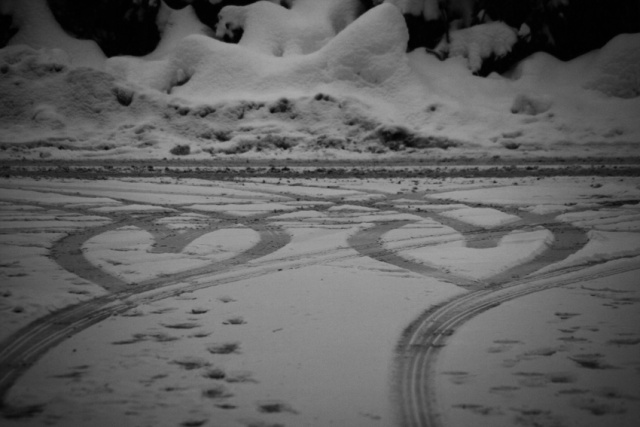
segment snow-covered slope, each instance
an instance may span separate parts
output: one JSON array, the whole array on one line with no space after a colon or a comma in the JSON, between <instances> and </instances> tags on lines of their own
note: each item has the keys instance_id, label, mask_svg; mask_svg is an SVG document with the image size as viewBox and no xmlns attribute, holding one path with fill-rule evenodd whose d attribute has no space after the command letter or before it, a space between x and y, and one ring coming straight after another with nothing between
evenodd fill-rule
<instances>
[{"instance_id":1,"label":"snow-covered slope","mask_svg":"<svg viewBox=\"0 0 640 427\"><path fill-rule=\"evenodd\" d=\"M4 2L3 7L13 7L24 20L39 24L23 26L8 47L0 50L0 140L2 157L79 158L89 156L162 158L177 155L199 158L228 154L299 157L407 154L418 150L430 155L469 153L493 155L621 155L637 153L640 136L640 35L620 35L600 50L566 63L540 53L526 59L506 76L475 77L468 69L486 54L510 47L511 39L496 48L495 38L473 38L473 44L458 42L459 56L442 62L422 49L406 54L408 33L400 8L385 2L357 18L355 3L298 1L291 10L266 1L241 8L247 15L260 4L274 11L267 20L257 15L243 22L245 33L239 45L224 43L210 36L198 22L190 6L176 12L164 6L159 20L164 36L156 51L144 58L115 57L105 60L95 45L71 38L62 31L41 1L24 2ZM295 33L313 18L318 24L308 30L308 41ZM282 44L267 46L257 43L284 37ZM285 27L294 29L285 35L280 32Z\"/></svg>"}]
</instances>

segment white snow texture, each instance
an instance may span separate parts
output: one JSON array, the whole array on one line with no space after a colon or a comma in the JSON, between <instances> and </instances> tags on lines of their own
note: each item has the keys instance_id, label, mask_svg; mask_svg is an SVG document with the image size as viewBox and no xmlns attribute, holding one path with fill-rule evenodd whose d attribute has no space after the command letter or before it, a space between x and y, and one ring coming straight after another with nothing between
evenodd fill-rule
<instances>
[{"instance_id":1,"label":"white snow texture","mask_svg":"<svg viewBox=\"0 0 640 427\"><path fill-rule=\"evenodd\" d=\"M107 155L166 157L171 144L192 143L188 156L206 158L217 152L250 151L266 133L285 139L284 147L294 151L317 150L318 140L324 144L320 151L334 148L389 153L409 147L462 147L484 151L525 147L530 150L563 150L567 143L601 143L605 153L610 142L633 149L640 136L640 34L618 35L602 49L565 63L541 52L525 59L508 74L481 78L473 75L487 58L505 56L519 38L516 30L498 21L452 31L448 50L451 58L442 62L422 49L407 54L408 32L402 13L421 14L432 20L438 14L437 1L387 1L364 13L356 0L296 0L289 10L273 2L261 1L244 7L224 6L217 32L219 37L234 27L244 30L239 44L224 43L199 22L191 5L176 11L163 4L157 20L163 37L157 49L145 57L106 57L94 42L77 40L63 32L42 0L5 0L0 6L5 13L12 12L21 29L0 54L0 143L35 144L37 151L5 150L3 156L82 156L82 150L104 149ZM461 0L448 5L463 10L468 2ZM265 109L264 105L286 98L282 105ZM213 111L223 112L202 120ZM75 148L62 151L54 147Z\"/></svg>"}]
</instances>

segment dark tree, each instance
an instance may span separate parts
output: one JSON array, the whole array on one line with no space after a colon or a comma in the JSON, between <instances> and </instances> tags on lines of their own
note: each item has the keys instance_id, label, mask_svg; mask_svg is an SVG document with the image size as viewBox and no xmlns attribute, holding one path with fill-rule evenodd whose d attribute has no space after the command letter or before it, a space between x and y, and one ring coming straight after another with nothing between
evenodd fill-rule
<instances>
[{"instance_id":1,"label":"dark tree","mask_svg":"<svg viewBox=\"0 0 640 427\"><path fill-rule=\"evenodd\" d=\"M56 19L65 31L74 36L81 39L95 40L107 56L122 55L143 55L152 51L157 45L160 39L160 35L156 23L156 19L160 3L155 1L145 1L135 2L131 0L46 0Z\"/></svg>"}]
</instances>

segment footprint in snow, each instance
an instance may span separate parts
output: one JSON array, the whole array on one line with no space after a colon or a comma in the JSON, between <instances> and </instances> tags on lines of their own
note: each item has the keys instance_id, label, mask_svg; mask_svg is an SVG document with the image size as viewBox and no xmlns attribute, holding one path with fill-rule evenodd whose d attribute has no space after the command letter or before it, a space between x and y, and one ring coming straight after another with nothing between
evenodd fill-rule
<instances>
[{"instance_id":1,"label":"footprint in snow","mask_svg":"<svg viewBox=\"0 0 640 427\"><path fill-rule=\"evenodd\" d=\"M285 412L293 414L297 414L297 412L288 404L284 402L275 400L270 400L268 401L262 401L257 403L258 411L264 413L281 413Z\"/></svg>"},{"instance_id":2,"label":"footprint in snow","mask_svg":"<svg viewBox=\"0 0 640 427\"><path fill-rule=\"evenodd\" d=\"M223 385L219 385L210 387L202 391L202 395L207 398L214 399L226 399L234 396L233 394L226 389Z\"/></svg>"},{"instance_id":3,"label":"footprint in snow","mask_svg":"<svg viewBox=\"0 0 640 427\"><path fill-rule=\"evenodd\" d=\"M256 384L259 382L253 378L253 374L249 371L232 371L234 372L229 372L225 379L227 383L252 383Z\"/></svg>"},{"instance_id":4,"label":"footprint in snow","mask_svg":"<svg viewBox=\"0 0 640 427\"><path fill-rule=\"evenodd\" d=\"M208 351L212 354L226 354L239 353L240 345L238 342L230 342L226 343L213 344L207 347L207 351Z\"/></svg>"},{"instance_id":5,"label":"footprint in snow","mask_svg":"<svg viewBox=\"0 0 640 427\"><path fill-rule=\"evenodd\" d=\"M161 325L166 328L177 329L192 329L197 328L202 326L201 324L193 322L179 322L181 323L176 323L168 324L162 323Z\"/></svg>"},{"instance_id":6,"label":"footprint in snow","mask_svg":"<svg viewBox=\"0 0 640 427\"><path fill-rule=\"evenodd\" d=\"M237 317L235 317L227 319L225 322L222 323L225 325L242 325L247 323L244 319L243 317L239 316Z\"/></svg>"},{"instance_id":7,"label":"footprint in snow","mask_svg":"<svg viewBox=\"0 0 640 427\"><path fill-rule=\"evenodd\" d=\"M212 365L207 361L203 359L194 357L185 357L187 358L178 359L172 361L169 363L177 365L186 370L193 370L208 367Z\"/></svg>"},{"instance_id":8,"label":"footprint in snow","mask_svg":"<svg viewBox=\"0 0 640 427\"><path fill-rule=\"evenodd\" d=\"M475 404L464 403L462 404L453 405L453 407L462 409L467 410L475 414L488 416L495 415L502 415L503 413L501 409L496 407L491 407L483 405Z\"/></svg>"}]
</instances>

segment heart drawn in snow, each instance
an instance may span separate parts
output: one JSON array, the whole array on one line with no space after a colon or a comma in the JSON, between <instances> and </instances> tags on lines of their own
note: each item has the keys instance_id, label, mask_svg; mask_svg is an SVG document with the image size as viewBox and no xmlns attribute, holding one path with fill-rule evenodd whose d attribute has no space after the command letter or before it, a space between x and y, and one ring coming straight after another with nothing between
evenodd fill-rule
<instances>
[{"instance_id":1,"label":"heart drawn in snow","mask_svg":"<svg viewBox=\"0 0 640 427\"><path fill-rule=\"evenodd\" d=\"M429 221L423 237L418 236L420 229L411 230L413 243L410 248L398 248L398 254L404 257L420 263L430 265L438 269L458 276L475 280L488 278L520 265L527 263L543 252L552 244L554 237L551 231L541 228L533 231L515 230L504 236L498 241L496 247L478 248L467 247L467 241L462 234L449 227ZM399 233L395 238L403 236ZM389 240L392 245L393 236ZM420 244L420 240L424 240L424 244Z\"/></svg>"},{"instance_id":2,"label":"heart drawn in snow","mask_svg":"<svg viewBox=\"0 0 640 427\"><path fill-rule=\"evenodd\" d=\"M83 253L89 262L110 274L128 283L136 283L146 280L190 270L202 267L231 258L259 243L260 238L259 233L250 228L242 227L219 229L214 231L198 230L172 230L161 226L153 233L135 226L125 226L105 232L88 239L83 246Z\"/></svg>"}]
</instances>

